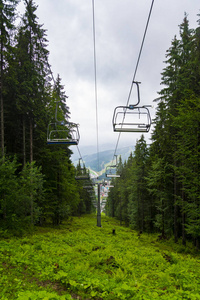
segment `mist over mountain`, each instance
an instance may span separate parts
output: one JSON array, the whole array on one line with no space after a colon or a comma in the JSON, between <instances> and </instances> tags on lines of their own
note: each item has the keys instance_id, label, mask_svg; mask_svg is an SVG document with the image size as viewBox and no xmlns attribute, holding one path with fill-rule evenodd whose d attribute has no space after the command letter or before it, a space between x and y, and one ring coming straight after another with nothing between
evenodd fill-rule
<instances>
[{"instance_id":1,"label":"mist over mountain","mask_svg":"<svg viewBox=\"0 0 200 300\"><path fill-rule=\"evenodd\" d=\"M94 151L92 154L88 153L84 155L82 155L82 157L86 167L98 173L105 169L106 165L110 164L111 163L113 159L114 153L114 149L110 150L107 150L99 152L99 156L96 155L98 154ZM125 147L118 149L117 153L121 156L122 160L123 161L127 160L130 154L130 153L134 151L134 146L130 147ZM74 154L72 157L72 161L75 166L76 166L78 162L79 156ZM98 164L98 156L99 158L99 167ZM113 162L114 164L115 162L115 161Z\"/></svg>"}]
</instances>

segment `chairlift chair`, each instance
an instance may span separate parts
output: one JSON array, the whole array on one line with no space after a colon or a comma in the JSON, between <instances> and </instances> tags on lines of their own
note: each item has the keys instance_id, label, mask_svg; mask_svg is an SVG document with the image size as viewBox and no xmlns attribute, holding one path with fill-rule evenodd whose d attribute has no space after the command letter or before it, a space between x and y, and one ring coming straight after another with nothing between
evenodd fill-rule
<instances>
[{"instance_id":1,"label":"chairlift chair","mask_svg":"<svg viewBox=\"0 0 200 300\"><path fill-rule=\"evenodd\" d=\"M80 137L78 128L78 124L73 123L69 122L59 121L57 121L53 123L49 123L47 131L47 144L61 144L74 145L78 145Z\"/></svg>"},{"instance_id":2,"label":"chairlift chair","mask_svg":"<svg viewBox=\"0 0 200 300\"><path fill-rule=\"evenodd\" d=\"M151 124L151 118L148 106L142 106L130 105L128 106L117 106L114 111L113 118L113 130L116 132L149 132Z\"/></svg>"},{"instance_id":3,"label":"chairlift chair","mask_svg":"<svg viewBox=\"0 0 200 300\"><path fill-rule=\"evenodd\" d=\"M74 179L79 180L89 180L90 179L89 174L81 174L74 177L76 178Z\"/></svg>"},{"instance_id":4,"label":"chairlift chair","mask_svg":"<svg viewBox=\"0 0 200 300\"><path fill-rule=\"evenodd\" d=\"M148 110L149 105L139 106L140 102L140 95L139 86L140 82L134 81L132 82L136 84L137 90L137 102L128 106L117 106L114 111L113 118L113 130L117 132L149 132L151 124L151 118L150 114L149 109Z\"/></svg>"},{"instance_id":5,"label":"chairlift chair","mask_svg":"<svg viewBox=\"0 0 200 300\"><path fill-rule=\"evenodd\" d=\"M93 190L94 189L93 186L89 185L90 186L83 186L83 189Z\"/></svg>"},{"instance_id":6,"label":"chairlift chair","mask_svg":"<svg viewBox=\"0 0 200 300\"><path fill-rule=\"evenodd\" d=\"M87 189L87 193L93 193L94 191L89 189L88 191Z\"/></svg>"},{"instance_id":7,"label":"chairlift chair","mask_svg":"<svg viewBox=\"0 0 200 300\"><path fill-rule=\"evenodd\" d=\"M78 124L74 123L64 120L58 120L58 107L60 102L59 100L56 104L55 115L55 122L51 122L48 124L47 133L47 144L61 144L74 145L78 145L80 137L78 128Z\"/></svg>"},{"instance_id":8,"label":"chairlift chair","mask_svg":"<svg viewBox=\"0 0 200 300\"><path fill-rule=\"evenodd\" d=\"M121 176L118 174L116 174L116 165L114 165L106 167L106 174L105 172L106 177L111 178L118 178Z\"/></svg>"},{"instance_id":9,"label":"chairlift chair","mask_svg":"<svg viewBox=\"0 0 200 300\"><path fill-rule=\"evenodd\" d=\"M87 173L85 168L80 168L80 169L77 173L75 177L76 180L90 180L90 176L88 172Z\"/></svg>"}]
</instances>

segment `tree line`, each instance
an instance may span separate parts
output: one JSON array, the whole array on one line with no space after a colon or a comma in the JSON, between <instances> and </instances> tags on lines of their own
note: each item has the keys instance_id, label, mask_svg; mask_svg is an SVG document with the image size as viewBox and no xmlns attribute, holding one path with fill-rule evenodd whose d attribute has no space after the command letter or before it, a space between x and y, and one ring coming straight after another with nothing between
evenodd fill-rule
<instances>
[{"instance_id":1,"label":"tree line","mask_svg":"<svg viewBox=\"0 0 200 300\"><path fill-rule=\"evenodd\" d=\"M57 112L60 120L67 120L71 117L67 103L67 96L59 74L55 80L48 62L49 52L47 48L48 42L46 32L42 25L38 24L37 7L33 0L24 1L25 11L22 17L18 16L17 6L20 0L0 0L0 129L0 147L1 151L0 168L0 226L1 230L12 229L19 231L23 228L29 228L35 224L43 224L50 221L54 224L60 224L62 220L70 216L93 211L92 198L88 191L83 189L85 182L76 182L75 177L77 170L73 165L70 158L72 152L67 145L47 145L47 128L50 121L55 120L55 114L57 103L59 103Z\"/></svg>"},{"instance_id":2,"label":"tree line","mask_svg":"<svg viewBox=\"0 0 200 300\"><path fill-rule=\"evenodd\" d=\"M118 171L121 175L121 179L115 178L113 182L114 188L110 189L106 210L108 215L119 218L123 222L140 231L154 232L159 231L162 238L173 236L176 243L181 237L184 246L189 239L199 248L200 244L200 25L200 20L196 29L190 29L186 13L180 27L180 37L174 37L166 54L165 68L163 69L161 83L163 87L159 93L159 98L155 100L157 104L157 109L154 121L154 129L151 138L151 143L148 147L143 135L137 142L134 153L131 154L127 161L118 163Z\"/></svg>"}]
</instances>

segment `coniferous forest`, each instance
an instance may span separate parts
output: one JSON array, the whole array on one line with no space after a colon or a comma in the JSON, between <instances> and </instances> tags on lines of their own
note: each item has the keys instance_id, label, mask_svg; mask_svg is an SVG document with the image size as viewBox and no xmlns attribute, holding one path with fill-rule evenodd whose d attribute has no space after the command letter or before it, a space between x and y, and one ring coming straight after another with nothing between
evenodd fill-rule
<instances>
[{"instance_id":1,"label":"coniferous forest","mask_svg":"<svg viewBox=\"0 0 200 300\"><path fill-rule=\"evenodd\" d=\"M47 128L50 121L55 119L56 109L60 120L70 119L70 111L67 105L67 96L59 74L55 79L49 67L48 58L49 53L47 47L48 41L45 29L38 23L37 14L37 7L33 1L25 1L26 10L17 27L16 24L18 0L2 0L0 4L1 17L0 22L0 137L1 152L0 171L0 222L1 230L14 230L18 233L35 225L42 225L49 221L57 225L70 216L75 216L87 213L91 213L94 209L92 202L93 195L84 189L81 181L76 181L75 176L78 171L82 170L80 163L75 169L70 158L72 153L68 146L64 145L47 146ZM125 162L120 161L118 165L118 171L122 177L113 179L114 188L110 189L106 207L107 215L117 218L124 224L141 232L159 232L162 239L173 235L176 243L181 238L184 245L191 240L198 249L200 245L200 156L200 20L196 29L190 29L186 14L180 27L180 36L173 38L170 49L166 52L166 65L162 73L162 88L157 99L157 109L150 146L146 144L145 137L141 136L136 145L135 150Z\"/></svg>"},{"instance_id":2,"label":"coniferous forest","mask_svg":"<svg viewBox=\"0 0 200 300\"><path fill-rule=\"evenodd\" d=\"M117 169L122 178L113 180L114 188L110 190L109 197L106 208L108 215L118 218L124 223L141 232L160 232L160 239L173 236L176 243L181 238L185 246L187 240L193 241L194 245L199 249L200 243L200 148L200 27L190 29L186 14L180 27L180 37L175 36L171 42L171 46L166 53L165 67L162 73L162 88L157 99L157 110L154 122L154 130L151 139L152 143L148 147L144 135L137 141L134 153L124 163L120 162Z\"/></svg>"},{"instance_id":3,"label":"coniferous forest","mask_svg":"<svg viewBox=\"0 0 200 300\"><path fill-rule=\"evenodd\" d=\"M35 224L43 224L48 221L56 225L60 223L71 215L79 215L83 213L90 213L92 209L91 195L83 188L81 183L76 182L75 177L77 171L71 162L70 157L72 153L67 145L47 145L47 129L50 121L55 119L55 110L60 121L70 118L69 108L66 103L67 97L59 75L55 80L48 62L49 53L47 47L48 42L46 32L37 21L37 7L33 1L25 1L25 12L20 21L16 22L18 0L2 0L0 4L0 10L1 14L0 23L0 103L1 108L0 123L1 132L0 137L1 152L0 173L0 225L2 230L8 229L14 230L18 233L29 228ZM20 23L16 28L15 23Z\"/></svg>"}]
</instances>

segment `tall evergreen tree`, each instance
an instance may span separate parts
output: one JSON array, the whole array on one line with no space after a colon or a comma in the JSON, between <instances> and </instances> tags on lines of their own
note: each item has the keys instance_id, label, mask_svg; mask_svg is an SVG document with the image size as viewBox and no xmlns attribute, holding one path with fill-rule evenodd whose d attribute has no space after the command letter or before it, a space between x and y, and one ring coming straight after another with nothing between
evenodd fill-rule
<instances>
[{"instance_id":1,"label":"tall evergreen tree","mask_svg":"<svg viewBox=\"0 0 200 300\"><path fill-rule=\"evenodd\" d=\"M0 98L1 120L1 147L2 157L4 156L5 152L5 135L4 131L5 127L4 114L4 99L5 95L4 80L5 75L7 71L8 65L9 57L11 50L12 41L11 40L12 34L11 34L14 28L15 10L18 0L1 0L0 3Z\"/></svg>"},{"instance_id":2,"label":"tall evergreen tree","mask_svg":"<svg viewBox=\"0 0 200 300\"><path fill-rule=\"evenodd\" d=\"M148 172L148 167L147 163L148 159L148 151L146 143L143 134L137 142L135 148L133 162L131 169L132 173L132 184L131 193L129 197L129 214L131 223L134 228L140 231L148 230L150 218L149 212L150 204L148 192L147 187L146 177Z\"/></svg>"},{"instance_id":3,"label":"tall evergreen tree","mask_svg":"<svg viewBox=\"0 0 200 300\"><path fill-rule=\"evenodd\" d=\"M163 175L165 179L166 186L162 188L166 199L168 199L168 208L173 207L173 210L168 210L169 219L172 221L168 224L174 224L174 233L175 241L177 241L181 230L183 245L186 241L185 228L187 214L185 211L185 204L188 203L188 196L185 192L186 190L185 183L180 175L185 167L186 161L180 153L180 144L183 150L187 143L183 137L185 133L182 126L178 123L180 120L180 107L189 107L186 103L194 94L194 90L198 88L193 84L196 79L194 58L192 58L193 54L194 36L194 31L189 28L189 24L186 13L184 19L180 27L180 41L175 38L172 42L172 46L167 52L167 59L166 63L167 65L162 74L162 82L165 86L160 93L161 97L159 103L155 121L156 123L155 130L152 136L153 142L151 148L152 157L154 157L152 165L152 169L160 166L161 169L156 171ZM163 170L168 170L167 173L163 173ZM160 202L163 206L163 201ZM161 163L157 164L159 160ZM152 178L154 178L153 173L152 174Z\"/></svg>"},{"instance_id":4,"label":"tall evergreen tree","mask_svg":"<svg viewBox=\"0 0 200 300\"><path fill-rule=\"evenodd\" d=\"M49 99L47 94L49 84L48 77L49 72L47 59L48 55L48 51L46 49L46 39L45 32L37 22L37 18L35 12L37 8L32 0L27 3L26 10L22 20L17 39L17 45L18 79L19 85L16 102L19 113L21 115L22 131L23 136L22 140L23 146L23 162L25 163L27 159L27 152L29 152L29 161L32 162L34 158L33 148L34 150L34 139L38 140L39 128L44 131L47 126L42 120L46 120L46 106ZM27 136L29 139L29 147L27 144Z\"/></svg>"}]
</instances>

